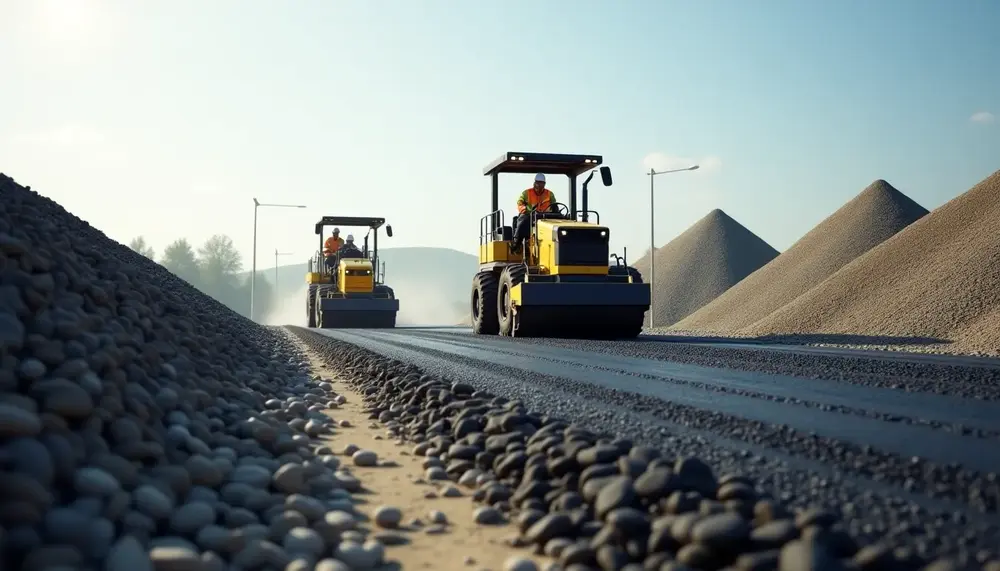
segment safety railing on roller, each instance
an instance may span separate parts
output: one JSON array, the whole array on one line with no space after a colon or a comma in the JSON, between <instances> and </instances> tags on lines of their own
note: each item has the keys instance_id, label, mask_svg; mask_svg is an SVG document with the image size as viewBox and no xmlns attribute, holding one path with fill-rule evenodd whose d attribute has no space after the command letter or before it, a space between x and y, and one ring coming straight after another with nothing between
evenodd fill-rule
<instances>
[{"instance_id":1,"label":"safety railing on roller","mask_svg":"<svg viewBox=\"0 0 1000 571\"><path fill-rule=\"evenodd\" d=\"M598 211L592 210L585 211L578 211L575 217L577 221L590 222L589 218L592 216L596 218L596 224L600 225L600 215Z\"/></svg>"},{"instance_id":2,"label":"safety railing on roller","mask_svg":"<svg viewBox=\"0 0 1000 571\"><path fill-rule=\"evenodd\" d=\"M502 209L491 212L480 219L480 247L495 241L497 232L505 226L505 215ZM492 224L493 228L489 229Z\"/></svg>"}]
</instances>

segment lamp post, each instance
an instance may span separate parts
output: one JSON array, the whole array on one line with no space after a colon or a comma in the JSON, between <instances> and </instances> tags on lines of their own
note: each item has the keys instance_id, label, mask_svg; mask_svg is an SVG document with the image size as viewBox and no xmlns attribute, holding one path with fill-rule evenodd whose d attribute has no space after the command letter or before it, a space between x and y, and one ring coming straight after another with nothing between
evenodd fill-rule
<instances>
[{"instance_id":1,"label":"lamp post","mask_svg":"<svg viewBox=\"0 0 1000 571\"><path fill-rule=\"evenodd\" d=\"M275 248L275 277L274 288L275 296L277 296L278 290L278 263L279 256L291 255L291 253L281 253Z\"/></svg>"},{"instance_id":2,"label":"lamp post","mask_svg":"<svg viewBox=\"0 0 1000 571\"><path fill-rule=\"evenodd\" d=\"M649 278L651 298L650 297L649 320L649 328L652 329L654 325L655 271L655 222L654 199L654 180L656 175L697 170L700 166L696 164L691 167L661 171L657 171L651 167L647 174L650 178L650 191L649 196L650 218L650 273Z\"/></svg>"},{"instance_id":3,"label":"lamp post","mask_svg":"<svg viewBox=\"0 0 1000 571\"><path fill-rule=\"evenodd\" d=\"M269 203L261 203L255 198L253 198L254 206L253 246L252 262L251 283L250 318L253 322L254 318L254 304L255 290L256 268L256 262L257 228L258 208L263 207L298 208L303 209L307 207L303 205L275 204Z\"/></svg>"}]
</instances>

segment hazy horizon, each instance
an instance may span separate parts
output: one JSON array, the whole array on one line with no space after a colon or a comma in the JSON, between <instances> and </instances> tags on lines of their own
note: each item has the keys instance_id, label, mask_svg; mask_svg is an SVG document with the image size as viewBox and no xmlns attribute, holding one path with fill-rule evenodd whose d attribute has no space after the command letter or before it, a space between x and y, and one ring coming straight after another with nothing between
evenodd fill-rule
<instances>
[{"instance_id":1,"label":"hazy horizon","mask_svg":"<svg viewBox=\"0 0 1000 571\"><path fill-rule=\"evenodd\" d=\"M636 260L649 246L648 169L701 164L701 170L657 177L656 245L664 245L714 208L720 208L781 252L878 177L884 179L931 211L1000 168L1000 76L990 71L1000 59L994 28L1000 17L1000 3L974 0L953 6L927 0L879 4L850 0L833 5L725 0L709 4L632 0L611 5L593 0L544 2L464 3L429 0L385 6L361 1L304 2L279 7L259 1L155 2L37 0L0 3L0 72L13 88L0 92L0 102L11 111L0 125L0 170L57 202L123 244L141 235L158 254L178 236L199 244L214 234L229 234L249 271L252 261L253 202L307 204L307 210L261 208L257 244L257 270L273 267L273 250L287 252L280 265L304 263L318 246L312 225L324 214L385 216L396 236L379 242L383 248L421 246L476 252L480 218L489 211L489 185L481 168L506 150L602 154L614 173L614 187L594 186L590 202L612 230L612 248ZM501 206L510 214L529 176L501 180ZM565 202L564 180L549 186Z\"/></svg>"}]
</instances>

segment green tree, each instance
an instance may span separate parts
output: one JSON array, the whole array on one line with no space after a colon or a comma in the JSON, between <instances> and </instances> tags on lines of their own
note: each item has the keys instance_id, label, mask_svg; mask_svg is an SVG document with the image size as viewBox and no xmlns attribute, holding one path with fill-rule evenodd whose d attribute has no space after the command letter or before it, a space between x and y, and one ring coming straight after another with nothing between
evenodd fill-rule
<instances>
[{"instance_id":1,"label":"green tree","mask_svg":"<svg viewBox=\"0 0 1000 571\"><path fill-rule=\"evenodd\" d=\"M225 295L233 295L227 290L236 289L235 275L242 270L242 261L241 256L235 247L231 238L225 235L217 234L209 238L198 251L198 260L201 271L201 276L206 292L227 303L218 296Z\"/></svg>"},{"instance_id":2,"label":"green tree","mask_svg":"<svg viewBox=\"0 0 1000 571\"><path fill-rule=\"evenodd\" d=\"M195 252L187 239L182 238L174 241L165 248L161 262L162 265L179 277L187 281L193 285L199 285L200 279L200 270L198 261Z\"/></svg>"},{"instance_id":3,"label":"green tree","mask_svg":"<svg viewBox=\"0 0 1000 571\"><path fill-rule=\"evenodd\" d=\"M155 260L155 252L153 248L147 244L143 236L139 236L132 239L129 244L129 247L138 253L152 260Z\"/></svg>"},{"instance_id":4,"label":"green tree","mask_svg":"<svg viewBox=\"0 0 1000 571\"><path fill-rule=\"evenodd\" d=\"M266 271L258 271L253 291L255 321L261 322L265 318L275 302L275 295L273 285L265 278ZM229 307L246 317L250 317L251 278L249 274L238 287L236 293L237 297Z\"/></svg>"}]
</instances>

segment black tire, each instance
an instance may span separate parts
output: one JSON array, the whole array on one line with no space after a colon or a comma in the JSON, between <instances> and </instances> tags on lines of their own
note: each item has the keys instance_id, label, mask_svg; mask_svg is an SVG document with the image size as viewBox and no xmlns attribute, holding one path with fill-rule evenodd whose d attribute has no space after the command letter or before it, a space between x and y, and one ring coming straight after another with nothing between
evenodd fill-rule
<instances>
[{"instance_id":1,"label":"black tire","mask_svg":"<svg viewBox=\"0 0 1000 571\"><path fill-rule=\"evenodd\" d=\"M473 279L471 296L472 328L474 334L491 335L496 335L499 331L498 313L495 309L497 306L498 276L491 271L484 271L476 274Z\"/></svg>"},{"instance_id":2,"label":"black tire","mask_svg":"<svg viewBox=\"0 0 1000 571\"><path fill-rule=\"evenodd\" d=\"M523 282L526 271L526 266L519 264L514 264L506 267L500 275L499 286L497 294L497 314L499 325L499 334L503 336L514 336L518 334L517 319L509 298L510 288Z\"/></svg>"},{"instance_id":3,"label":"black tire","mask_svg":"<svg viewBox=\"0 0 1000 571\"><path fill-rule=\"evenodd\" d=\"M307 300L307 328L315 328L317 321L315 286L310 285L308 289Z\"/></svg>"},{"instance_id":4,"label":"black tire","mask_svg":"<svg viewBox=\"0 0 1000 571\"><path fill-rule=\"evenodd\" d=\"M641 274L636 268L629 266L624 266L614 265L609 267L609 275L630 275L632 278L632 282L641 284L643 281Z\"/></svg>"},{"instance_id":5,"label":"black tire","mask_svg":"<svg viewBox=\"0 0 1000 571\"><path fill-rule=\"evenodd\" d=\"M374 286L373 291L374 294L379 294L383 293L387 294L389 299L395 299L394 290L390 287L384 284L379 284Z\"/></svg>"}]
</instances>

